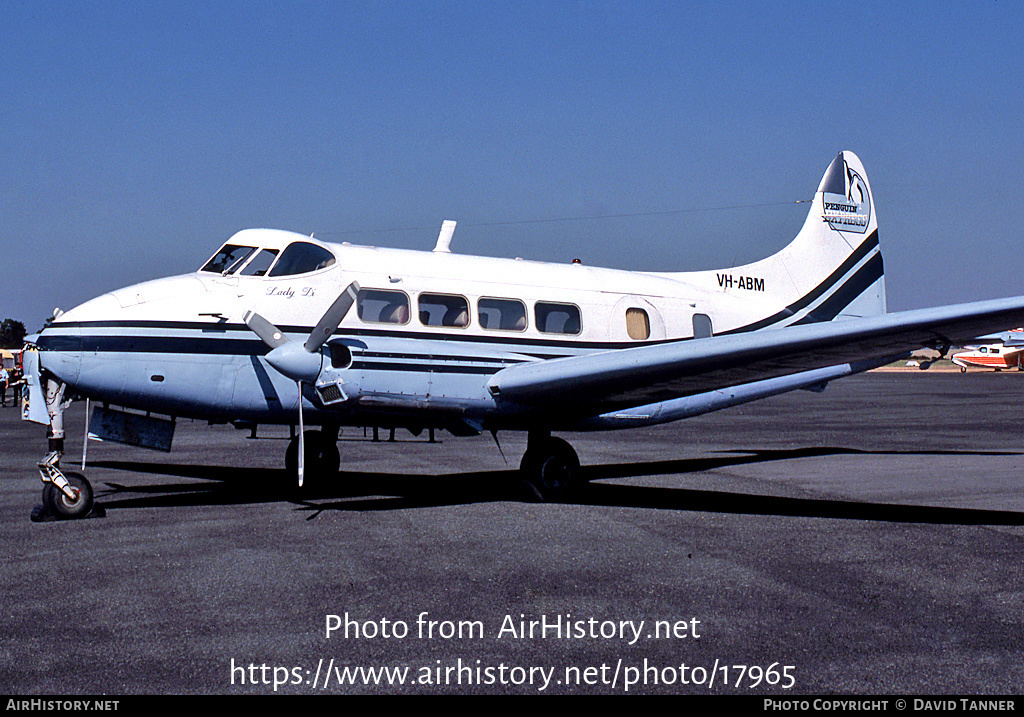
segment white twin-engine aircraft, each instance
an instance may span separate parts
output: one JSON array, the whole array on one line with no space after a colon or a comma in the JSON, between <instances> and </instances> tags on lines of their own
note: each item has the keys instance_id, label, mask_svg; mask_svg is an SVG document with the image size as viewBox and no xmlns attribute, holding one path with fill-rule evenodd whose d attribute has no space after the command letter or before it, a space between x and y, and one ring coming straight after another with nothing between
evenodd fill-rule
<instances>
[{"instance_id":1,"label":"white twin-engine aircraft","mask_svg":"<svg viewBox=\"0 0 1024 717\"><path fill-rule=\"evenodd\" d=\"M677 273L643 272L458 255L448 250L455 222L445 222L433 253L335 244L284 231L255 229L238 232L197 272L114 290L60 315L30 341L28 419L48 424L52 451L41 463L45 508L58 517L86 516L93 506L92 489L82 475L60 472L64 410L73 396L96 404L89 431L145 436L168 451L176 416L239 424L284 424L299 428L285 455L286 466L301 482L338 474L337 436L342 425L444 429L458 436L512 430L529 432L521 470L542 498L559 497L582 477L573 447L551 433L629 428L664 423L797 389L818 389L830 381L877 367L924 346L938 349L1024 321L1024 297L886 314L884 280L873 197L861 161L844 151L828 166L802 229L789 246L762 261L726 270Z\"/></svg>"}]
</instances>

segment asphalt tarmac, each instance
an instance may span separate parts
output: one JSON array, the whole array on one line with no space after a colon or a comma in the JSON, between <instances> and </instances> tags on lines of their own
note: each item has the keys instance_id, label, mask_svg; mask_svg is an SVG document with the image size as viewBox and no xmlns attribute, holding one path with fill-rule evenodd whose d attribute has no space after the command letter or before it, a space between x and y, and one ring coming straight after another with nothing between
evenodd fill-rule
<instances>
[{"instance_id":1,"label":"asphalt tarmac","mask_svg":"<svg viewBox=\"0 0 1024 717\"><path fill-rule=\"evenodd\" d=\"M287 430L260 429L260 441L230 427L180 421L171 454L90 441L87 474L107 515L92 520L34 523L28 518L42 491L34 463L47 451L43 427L20 421L14 408L0 409L0 526L3 633L0 648L0 691L11 694L221 693L226 694L614 693L809 694L1020 694L1024 683L1024 374L908 372L867 374L837 382L821 394L798 392L662 427L627 432L568 435L593 482L569 503L539 504L525 501L515 474L525 438L512 434L465 439L442 434L434 445L399 430L396 442L373 442L351 428L341 438L342 472L333 486L311 497L297 497L282 469ZM67 471L80 460L84 410L78 403L69 411Z\"/></svg>"}]
</instances>

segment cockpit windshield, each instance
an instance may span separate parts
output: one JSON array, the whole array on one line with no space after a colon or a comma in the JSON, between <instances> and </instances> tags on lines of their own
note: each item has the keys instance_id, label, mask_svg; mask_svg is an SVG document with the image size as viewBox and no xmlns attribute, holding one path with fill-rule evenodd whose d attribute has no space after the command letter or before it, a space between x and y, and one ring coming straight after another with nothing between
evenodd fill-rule
<instances>
[{"instance_id":1,"label":"cockpit windshield","mask_svg":"<svg viewBox=\"0 0 1024 717\"><path fill-rule=\"evenodd\" d=\"M225 244L217 253L202 269L202 271L226 274L230 273L235 270L255 251L255 247L227 244Z\"/></svg>"},{"instance_id":2,"label":"cockpit windshield","mask_svg":"<svg viewBox=\"0 0 1024 717\"><path fill-rule=\"evenodd\" d=\"M202 267L201 271L226 275L282 277L308 273L331 266L336 262L335 256L325 248L309 242L293 241L282 250L275 248L260 248L257 253L257 247L227 243Z\"/></svg>"},{"instance_id":3,"label":"cockpit windshield","mask_svg":"<svg viewBox=\"0 0 1024 717\"><path fill-rule=\"evenodd\" d=\"M307 273L331 266L335 263L335 256L320 246L306 242L293 242L285 248L280 257L269 272L270 277L285 276Z\"/></svg>"},{"instance_id":4,"label":"cockpit windshield","mask_svg":"<svg viewBox=\"0 0 1024 717\"><path fill-rule=\"evenodd\" d=\"M250 261L247 263L240 273L245 276L264 276L278 255L278 250L274 249L261 249L259 253Z\"/></svg>"}]
</instances>

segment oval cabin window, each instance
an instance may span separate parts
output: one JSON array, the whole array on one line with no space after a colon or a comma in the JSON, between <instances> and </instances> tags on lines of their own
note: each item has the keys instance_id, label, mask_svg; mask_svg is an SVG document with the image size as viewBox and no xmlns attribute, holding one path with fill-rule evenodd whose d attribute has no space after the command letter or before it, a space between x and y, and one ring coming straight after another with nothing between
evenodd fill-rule
<instances>
[{"instance_id":1,"label":"oval cabin window","mask_svg":"<svg viewBox=\"0 0 1024 717\"><path fill-rule=\"evenodd\" d=\"M366 289L360 289L357 298L357 314L360 320L365 322L378 323L405 324L409 322L409 299L403 292L386 290Z\"/></svg>"},{"instance_id":2,"label":"oval cabin window","mask_svg":"<svg viewBox=\"0 0 1024 717\"><path fill-rule=\"evenodd\" d=\"M422 324L428 326L455 327L466 327L469 323L469 306L467 301L464 297L456 295L430 294L421 294L418 301L419 311L419 317Z\"/></svg>"},{"instance_id":3,"label":"oval cabin window","mask_svg":"<svg viewBox=\"0 0 1024 717\"><path fill-rule=\"evenodd\" d=\"M535 307L535 325L540 332L546 333L569 334L581 334L581 318L579 309L576 305L547 302L536 302Z\"/></svg>"},{"instance_id":4,"label":"oval cabin window","mask_svg":"<svg viewBox=\"0 0 1024 717\"><path fill-rule=\"evenodd\" d=\"M643 309L634 307L626 309L626 325L627 333L631 339L638 340L647 340L650 336L650 321L647 312Z\"/></svg>"},{"instance_id":5,"label":"oval cabin window","mask_svg":"<svg viewBox=\"0 0 1024 717\"><path fill-rule=\"evenodd\" d=\"M527 327L526 305L521 301L513 299L491 298L480 298L478 302L478 314L481 327L487 330L516 331L525 331Z\"/></svg>"}]
</instances>

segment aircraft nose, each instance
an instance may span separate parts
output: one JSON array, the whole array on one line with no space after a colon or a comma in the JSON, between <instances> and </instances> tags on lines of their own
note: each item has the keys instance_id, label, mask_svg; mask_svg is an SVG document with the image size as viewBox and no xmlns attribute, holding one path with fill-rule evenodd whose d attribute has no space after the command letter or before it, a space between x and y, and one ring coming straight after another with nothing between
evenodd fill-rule
<instances>
[{"instance_id":1,"label":"aircraft nose","mask_svg":"<svg viewBox=\"0 0 1024 717\"><path fill-rule=\"evenodd\" d=\"M67 332L64 327L55 328L52 324L39 333L34 341L40 350L39 361L40 368L50 372L64 383L73 385L77 380L81 369L83 341L80 334Z\"/></svg>"},{"instance_id":2,"label":"aircraft nose","mask_svg":"<svg viewBox=\"0 0 1024 717\"><path fill-rule=\"evenodd\" d=\"M63 324L70 322L95 321L113 318L122 312L122 307L112 293L106 293L85 302L61 314L47 329L56 328Z\"/></svg>"},{"instance_id":3,"label":"aircraft nose","mask_svg":"<svg viewBox=\"0 0 1024 717\"><path fill-rule=\"evenodd\" d=\"M113 295L108 293L89 300L72 309L61 314L39 333L35 341L40 350L40 367L51 373L66 384L75 385L79 380L82 368L84 345L83 337L89 322L110 320L122 312L122 308Z\"/></svg>"}]
</instances>

